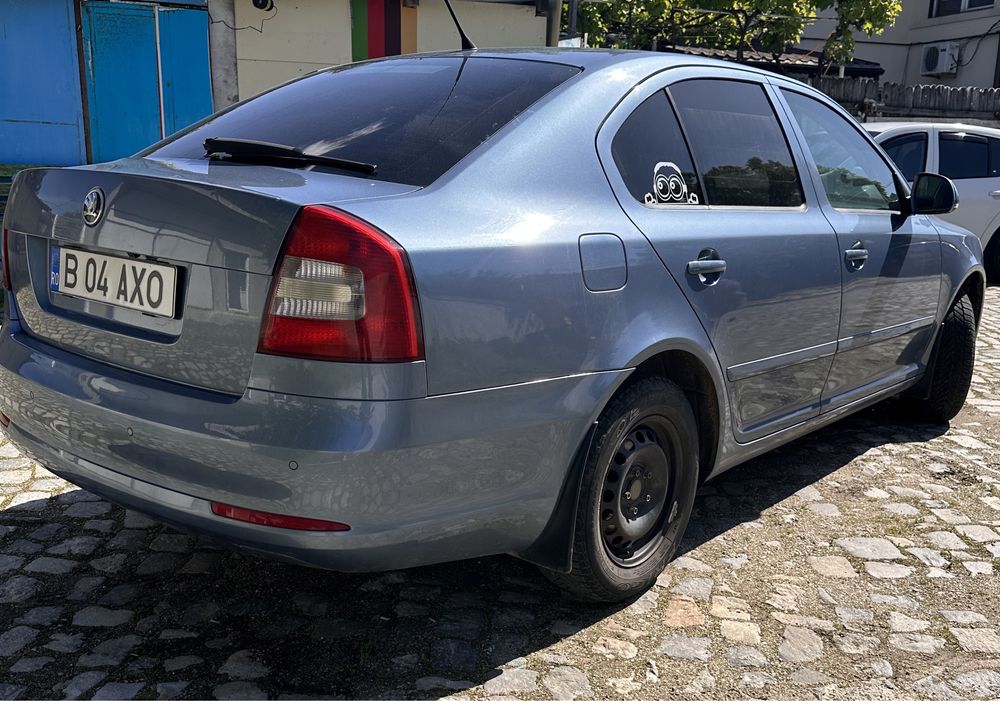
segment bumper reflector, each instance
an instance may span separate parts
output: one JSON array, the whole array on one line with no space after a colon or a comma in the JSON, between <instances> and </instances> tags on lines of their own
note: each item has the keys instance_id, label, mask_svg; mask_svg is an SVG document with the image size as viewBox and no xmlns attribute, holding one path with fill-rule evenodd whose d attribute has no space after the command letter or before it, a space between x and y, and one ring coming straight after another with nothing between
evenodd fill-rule
<instances>
[{"instance_id":1,"label":"bumper reflector","mask_svg":"<svg viewBox=\"0 0 1000 701\"><path fill-rule=\"evenodd\" d=\"M350 530L349 525L338 522L257 511L229 505L217 502L211 502L211 509L214 514L222 517L254 524L278 528L309 531L324 531L333 532Z\"/></svg>"}]
</instances>

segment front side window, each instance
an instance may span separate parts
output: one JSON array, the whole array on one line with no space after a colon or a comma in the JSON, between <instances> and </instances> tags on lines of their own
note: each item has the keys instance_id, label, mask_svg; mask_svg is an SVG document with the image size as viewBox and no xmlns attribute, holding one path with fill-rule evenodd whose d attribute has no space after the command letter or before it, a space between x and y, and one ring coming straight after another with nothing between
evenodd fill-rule
<instances>
[{"instance_id":1,"label":"front side window","mask_svg":"<svg viewBox=\"0 0 1000 701\"><path fill-rule=\"evenodd\" d=\"M898 136L890 139L883 143L882 147L897 166L909 182L913 181L918 173L923 172L925 168L928 141L926 133L916 133Z\"/></svg>"},{"instance_id":2,"label":"front side window","mask_svg":"<svg viewBox=\"0 0 1000 701\"><path fill-rule=\"evenodd\" d=\"M939 137L939 173L953 179L968 179L989 177L990 171L988 138L977 135L962 133L942 133Z\"/></svg>"},{"instance_id":3,"label":"front side window","mask_svg":"<svg viewBox=\"0 0 1000 701\"><path fill-rule=\"evenodd\" d=\"M678 204L700 204L704 201L687 146L676 117L665 94L661 89L641 103L624 122L612 141L613 159L626 185L633 197L647 205Z\"/></svg>"},{"instance_id":4,"label":"front side window","mask_svg":"<svg viewBox=\"0 0 1000 701\"><path fill-rule=\"evenodd\" d=\"M703 180L708 205L779 207L799 207L804 201L798 175L785 136L763 87L759 84L717 79L696 79L675 84L669 89L690 142L695 161Z\"/></svg>"},{"instance_id":5,"label":"front side window","mask_svg":"<svg viewBox=\"0 0 1000 701\"><path fill-rule=\"evenodd\" d=\"M989 138L990 150L990 177L1000 177L1000 139L994 138Z\"/></svg>"},{"instance_id":6,"label":"front side window","mask_svg":"<svg viewBox=\"0 0 1000 701\"><path fill-rule=\"evenodd\" d=\"M824 190L831 205L841 209L881 210L898 210L899 206L892 171L873 146L842 116L822 102L795 92L781 90L804 137L807 146L816 164Z\"/></svg>"}]
</instances>

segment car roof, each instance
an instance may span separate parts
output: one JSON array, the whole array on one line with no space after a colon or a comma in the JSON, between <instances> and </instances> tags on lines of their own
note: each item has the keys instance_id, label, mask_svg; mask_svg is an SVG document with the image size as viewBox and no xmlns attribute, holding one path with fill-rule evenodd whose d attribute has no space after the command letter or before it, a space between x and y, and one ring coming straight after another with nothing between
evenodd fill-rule
<instances>
[{"instance_id":1,"label":"car roof","mask_svg":"<svg viewBox=\"0 0 1000 701\"><path fill-rule=\"evenodd\" d=\"M876 134L880 134L891 131L915 131L935 128L948 131L956 131L983 135L1000 139L1000 129L956 122L951 123L937 122L901 122L876 122L864 124L865 129Z\"/></svg>"},{"instance_id":2,"label":"car roof","mask_svg":"<svg viewBox=\"0 0 1000 701\"><path fill-rule=\"evenodd\" d=\"M377 60L404 60L432 56L450 56L476 58L500 58L541 61L577 67L586 70L593 70L631 62L640 62L655 63L657 69L681 66L701 65L736 69L762 75L776 75L764 70L723 60L672 52L649 51L618 49L585 49L557 47L530 47L524 48L479 49L466 51L440 51L427 53L393 56Z\"/></svg>"}]
</instances>

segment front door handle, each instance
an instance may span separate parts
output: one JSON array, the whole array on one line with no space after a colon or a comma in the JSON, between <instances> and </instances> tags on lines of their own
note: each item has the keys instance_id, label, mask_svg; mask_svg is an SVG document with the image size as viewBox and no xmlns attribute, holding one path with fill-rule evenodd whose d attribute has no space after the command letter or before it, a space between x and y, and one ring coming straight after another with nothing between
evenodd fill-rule
<instances>
[{"instance_id":1,"label":"front door handle","mask_svg":"<svg viewBox=\"0 0 1000 701\"><path fill-rule=\"evenodd\" d=\"M706 275L719 274L725 272L727 265L725 260L717 259L699 259L687 263L687 273L691 275L708 276Z\"/></svg>"},{"instance_id":2,"label":"front door handle","mask_svg":"<svg viewBox=\"0 0 1000 701\"><path fill-rule=\"evenodd\" d=\"M995 190L991 192L990 191L989 196L992 198L996 199L1000 199L1000 190Z\"/></svg>"},{"instance_id":3,"label":"front door handle","mask_svg":"<svg viewBox=\"0 0 1000 701\"><path fill-rule=\"evenodd\" d=\"M867 260L869 256L868 250L863 248L852 248L845 251L845 257L848 262L863 262Z\"/></svg>"}]
</instances>

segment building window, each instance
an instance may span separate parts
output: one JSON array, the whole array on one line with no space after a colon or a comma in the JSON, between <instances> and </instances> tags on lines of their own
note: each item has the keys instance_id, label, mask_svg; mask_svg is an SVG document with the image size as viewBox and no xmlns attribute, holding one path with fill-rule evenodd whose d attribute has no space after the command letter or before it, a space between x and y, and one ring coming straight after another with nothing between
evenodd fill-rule
<instances>
[{"instance_id":1,"label":"building window","mask_svg":"<svg viewBox=\"0 0 1000 701\"><path fill-rule=\"evenodd\" d=\"M930 7L930 17L938 17L957 14L968 11L990 8L994 6L994 0L931 0Z\"/></svg>"}]
</instances>

